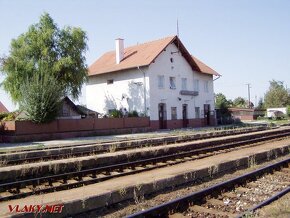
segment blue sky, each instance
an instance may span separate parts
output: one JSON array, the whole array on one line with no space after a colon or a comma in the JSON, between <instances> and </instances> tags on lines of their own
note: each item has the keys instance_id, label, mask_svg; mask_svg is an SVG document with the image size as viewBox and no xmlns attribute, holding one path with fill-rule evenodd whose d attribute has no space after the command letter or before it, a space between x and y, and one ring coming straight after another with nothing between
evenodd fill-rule
<instances>
[{"instance_id":1,"label":"blue sky","mask_svg":"<svg viewBox=\"0 0 290 218\"><path fill-rule=\"evenodd\" d=\"M37 23L42 12L48 12L60 27L67 25L80 27L87 32L89 39L88 43L89 49L86 54L88 66L106 51L114 49L114 38L121 37L125 39L125 45L132 45L176 34L176 21L178 17L180 38L190 53L194 55L221 74L221 78L215 81L215 93L221 92L225 94L227 98L233 99L239 96L247 97L247 83L251 83L251 101L254 102L264 95L269 85L268 81L272 79L284 81L286 86L290 87L290 1L286 0L179 0L136 0L132 1L128 0L117 1L109 0L98 1L80 0L0 0L0 55L9 54L9 48L11 40L27 30L30 24ZM0 90L0 100L11 110L15 108L5 91Z\"/></svg>"}]
</instances>

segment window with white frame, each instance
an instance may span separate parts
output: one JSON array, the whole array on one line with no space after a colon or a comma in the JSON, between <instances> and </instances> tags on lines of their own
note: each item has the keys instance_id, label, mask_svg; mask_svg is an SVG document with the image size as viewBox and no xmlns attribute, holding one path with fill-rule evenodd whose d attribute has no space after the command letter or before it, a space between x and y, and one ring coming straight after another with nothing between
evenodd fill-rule
<instances>
[{"instance_id":1,"label":"window with white frame","mask_svg":"<svg viewBox=\"0 0 290 218\"><path fill-rule=\"evenodd\" d=\"M164 89L164 82L165 80L164 75L158 75L158 88L162 89L163 87Z\"/></svg>"},{"instance_id":2,"label":"window with white frame","mask_svg":"<svg viewBox=\"0 0 290 218\"><path fill-rule=\"evenodd\" d=\"M195 107L195 118L200 118L200 107Z\"/></svg>"},{"instance_id":3,"label":"window with white frame","mask_svg":"<svg viewBox=\"0 0 290 218\"><path fill-rule=\"evenodd\" d=\"M208 93L209 91L209 81L204 81L204 92Z\"/></svg>"},{"instance_id":4,"label":"window with white frame","mask_svg":"<svg viewBox=\"0 0 290 218\"><path fill-rule=\"evenodd\" d=\"M181 79L182 85L182 90L187 90L187 78L183 78Z\"/></svg>"},{"instance_id":5,"label":"window with white frame","mask_svg":"<svg viewBox=\"0 0 290 218\"><path fill-rule=\"evenodd\" d=\"M171 107L171 120L176 120L177 118L177 108L175 107Z\"/></svg>"},{"instance_id":6,"label":"window with white frame","mask_svg":"<svg viewBox=\"0 0 290 218\"><path fill-rule=\"evenodd\" d=\"M196 79L194 81L194 91L199 91L199 81L200 80Z\"/></svg>"},{"instance_id":7,"label":"window with white frame","mask_svg":"<svg viewBox=\"0 0 290 218\"><path fill-rule=\"evenodd\" d=\"M175 77L171 77L169 78L170 82L170 89L176 89L176 78Z\"/></svg>"}]
</instances>

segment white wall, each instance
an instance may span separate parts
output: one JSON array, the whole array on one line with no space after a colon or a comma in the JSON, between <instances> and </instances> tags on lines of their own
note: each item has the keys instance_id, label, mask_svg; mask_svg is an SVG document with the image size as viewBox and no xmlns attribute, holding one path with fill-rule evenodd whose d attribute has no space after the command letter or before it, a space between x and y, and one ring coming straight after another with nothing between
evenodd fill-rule
<instances>
[{"instance_id":1,"label":"white wall","mask_svg":"<svg viewBox=\"0 0 290 218\"><path fill-rule=\"evenodd\" d=\"M284 114L285 116L287 113L287 108L285 107L281 108L268 108L267 111L267 116L268 118L273 117L275 117L275 112L279 111L280 112Z\"/></svg>"},{"instance_id":2,"label":"white wall","mask_svg":"<svg viewBox=\"0 0 290 218\"><path fill-rule=\"evenodd\" d=\"M150 94L151 116L151 120L158 120L158 103L165 103L167 112L167 119L170 120L171 118L171 107L177 107L177 119L182 119L182 105L187 103L188 107L188 118L190 119L195 118L195 107L200 107L201 117L203 117L203 110L204 104L210 104L211 110L214 110L214 102L213 85L212 76L210 75L194 72L191 67L187 62L182 56L180 52L171 54L179 49L173 44L171 44L157 58L154 63L149 66ZM187 78L187 90L194 91L194 79L199 79L199 96L190 96L180 95L179 93L181 89L181 78ZM164 89L158 88L158 75L165 75L165 85ZM176 77L176 89L169 89L169 77L171 76ZM204 81L209 81L209 93L204 92ZM171 63L170 58L173 58L173 63ZM178 98L182 98L180 102Z\"/></svg>"},{"instance_id":3,"label":"white wall","mask_svg":"<svg viewBox=\"0 0 290 218\"><path fill-rule=\"evenodd\" d=\"M139 69L135 68L130 70L113 73L109 73L96 76L89 77L89 81L86 87L86 95L87 107L100 113L105 114L107 113L109 109L121 109L119 108L124 107L129 111L135 110L140 113L144 113L145 108L144 105L144 75ZM146 68L141 70L145 73L147 98L148 98L149 88L149 81L146 75ZM111 80L110 79L114 80L113 84L107 84L107 80ZM148 99L147 100L147 107L150 107ZM124 96L124 98L121 97Z\"/></svg>"},{"instance_id":4,"label":"white wall","mask_svg":"<svg viewBox=\"0 0 290 218\"><path fill-rule=\"evenodd\" d=\"M147 115L150 116L151 120L158 120L158 103L166 103L167 119L171 120L171 107L177 107L177 119L182 119L182 104L188 104L188 118L190 119L195 118L195 107L200 107L200 117L204 116L203 112L204 104L210 104L210 109L214 111L213 77L210 75L194 72L191 67L182 56L181 53L170 53L178 50L174 44L170 44L156 59L150 66L142 69L142 71L146 73L146 99ZM143 73L136 68L134 69L128 70L115 73L111 73L90 77L86 89L87 107L100 113L106 114L109 109L119 108L122 106L130 110L136 110L139 112L144 112L144 82ZM179 93L181 89L181 78L187 78L187 90L194 91L194 79L199 79L199 96L192 96L180 95ZM158 75L165 75L165 85L164 89L158 88ZM171 76L176 77L176 89L169 89L169 77ZM204 81L209 81L209 90L207 94L204 90ZM114 79L114 83L110 85L107 85L107 79ZM130 99L122 99L122 95L126 96ZM173 58L173 63L171 63L170 58ZM141 83L138 85L133 83L139 82ZM179 102L178 98L182 98Z\"/></svg>"}]
</instances>

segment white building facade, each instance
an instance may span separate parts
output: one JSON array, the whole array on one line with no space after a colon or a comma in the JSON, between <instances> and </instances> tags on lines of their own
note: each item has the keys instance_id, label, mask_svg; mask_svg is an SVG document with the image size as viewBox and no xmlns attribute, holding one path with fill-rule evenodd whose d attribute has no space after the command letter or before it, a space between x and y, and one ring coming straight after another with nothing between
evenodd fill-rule
<instances>
[{"instance_id":1,"label":"white building facade","mask_svg":"<svg viewBox=\"0 0 290 218\"><path fill-rule=\"evenodd\" d=\"M87 107L100 113L107 114L111 110L125 108L128 112L136 111L142 116L149 116L152 129L191 127L196 127L208 125L215 125L214 100L213 77L219 74L189 54L177 36L175 36L131 47L122 51L119 50L125 46L117 46L116 55L110 53L104 55L89 68L89 80L86 89ZM118 39L116 43L123 43L123 40ZM111 62L114 55L115 63ZM118 60L121 56L123 60ZM117 55L121 53L125 55Z\"/></svg>"}]
</instances>

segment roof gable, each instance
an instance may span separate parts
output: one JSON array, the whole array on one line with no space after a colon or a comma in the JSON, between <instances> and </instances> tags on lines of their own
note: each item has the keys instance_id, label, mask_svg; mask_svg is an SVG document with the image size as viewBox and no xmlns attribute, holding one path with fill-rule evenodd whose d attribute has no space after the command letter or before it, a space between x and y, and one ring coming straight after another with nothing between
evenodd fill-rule
<instances>
[{"instance_id":1,"label":"roof gable","mask_svg":"<svg viewBox=\"0 0 290 218\"><path fill-rule=\"evenodd\" d=\"M62 101L62 108L64 103L65 103L73 110L77 113L81 115L85 115L85 113L81 110L71 101L69 97L67 97L67 96L63 98Z\"/></svg>"},{"instance_id":2,"label":"roof gable","mask_svg":"<svg viewBox=\"0 0 290 218\"><path fill-rule=\"evenodd\" d=\"M7 108L3 105L1 101L0 102L0 113L5 112L9 112Z\"/></svg>"},{"instance_id":3,"label":"roof gable","mask_svg":"<svg viewBox=\"0 0 290 218\"><path fill-rule=\"evenodd\" d=\"M195 57L193 56L191 56L194 61L198 66L200 70L200 72L207 74L216 75L214 76L219 76L221 75L214 70L205 64Z\"/></svg>"},{"instance_id":4,"label":"roof gable","mask_svg":"<svg viewBox=\"0 0 290 218\"><path fill-rule=\"evenodd\" d=\"M111 51L104 54L89 67L88 72L89 76L120 71L133 68L146 66L150 65L162 52L169 44L174 43L179 49L183 56L194 70L198 72L215 75L220 75L197 59L195 60L190 54L177 36L172 36L161 39L137 45L128 47L124 49L124 57L119 64L116 64L116 60L115 51Z\"/></svg>"}]
</instances>

